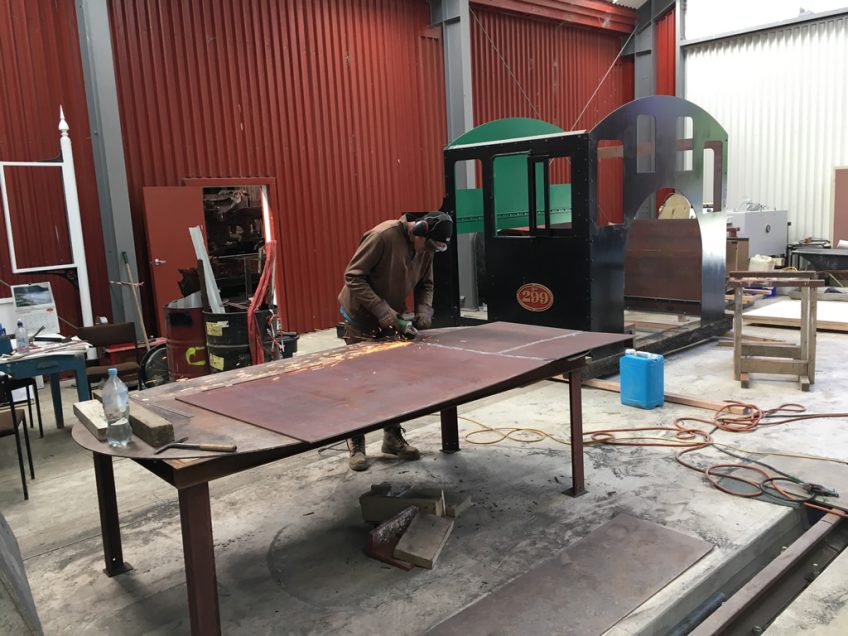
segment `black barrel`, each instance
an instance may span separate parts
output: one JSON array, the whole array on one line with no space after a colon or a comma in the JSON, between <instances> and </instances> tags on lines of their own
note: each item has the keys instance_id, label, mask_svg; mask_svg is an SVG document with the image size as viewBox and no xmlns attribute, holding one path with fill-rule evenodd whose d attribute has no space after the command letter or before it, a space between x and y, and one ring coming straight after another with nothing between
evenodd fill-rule
<instances>
[{"instance_id":1,"label":"black barrel","mask_svg":"<svg viewBox=\"0 0 848 636\"><path fill-rule=\"evenodd\" d=\"M299 334L295 332L282 332L283 340L283 358L291 358L297 351L299 336Z\"/></svg>"},{"instance_id":2,"label":"black barrel","mask_svg":"<svg viewBox=\"0 0 848 636\"><path fill-rule=\"evenodd\" d=\"M247 312L214 313L210 312L203 312L207 346L209 368L211 372L218 372L251 366L252 362L248 338L247 317ZM270 313L267 309L255 312L255 318L263 336L263 344L266 362L273 359L273 342L265 327L266 322Z\"/></svg>"}]
</instances>

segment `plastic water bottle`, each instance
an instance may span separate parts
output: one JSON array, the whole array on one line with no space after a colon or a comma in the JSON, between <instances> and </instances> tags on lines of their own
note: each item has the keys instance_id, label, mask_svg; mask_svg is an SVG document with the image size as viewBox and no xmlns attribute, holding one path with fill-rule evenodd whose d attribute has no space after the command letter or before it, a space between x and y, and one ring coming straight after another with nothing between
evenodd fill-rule
<instances>
[{"instance_id":1,"label":"plastic water bottle","mask_svg":"<svg viewBox=\"0 0 848 636\"><path fill-rule=\"evenodd\" d=\"M17 352L22 354L29 352L29 342L26 329L23 324L22 320L18 320L15 335Z\"/></svg>"},{"instance_id":2,"label":"plastic water bottle","mask_svg":"<svg viewBox=\"0 0 848 636\"><path fill-rule=\"evenodd\" d=\"M126 447L132 439L132 431L128 417L129 413L128 390L126 386L118 377L116 368L108 368L108 376L102 391L102 402L107 423L107 441L111 447Z\"/></svg>"}]
</instances>

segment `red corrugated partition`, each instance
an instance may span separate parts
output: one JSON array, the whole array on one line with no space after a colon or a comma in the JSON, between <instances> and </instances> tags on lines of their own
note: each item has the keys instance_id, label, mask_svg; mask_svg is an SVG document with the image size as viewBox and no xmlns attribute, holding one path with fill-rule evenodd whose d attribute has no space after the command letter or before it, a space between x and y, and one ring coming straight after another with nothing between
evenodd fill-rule
<instances>
[{"instance_id":1,"label":"red corrugated partition","mask_svg":"<svg viewBox=\"0 0 848 636\"><path fill-rule=\"evenodd\" d=\"M74 4L72 0L58 0L54 2L32 2L28 0L6 0L0 9L0 161L41 161L56 158L59 153L59 107L63 106L72 139L94 315L111 315L110 293L106 270L100 216ZM71 261L60 169L9 167L5 170L18 267L61 264ZM60 316L76 325L81 323L78 292L70 282L60 276L44 273L13 276L4 222L0 214L0 280L10 283L51 281ZM10 291L0 284L0 297L10 297ZM74 333L65 326L62 331Z\"/></svg>"},{"instance_id":2,"label":"red corrugated partition","mask_svg":"<svg viewBox=\"0 0 848 636\"><path fill-rule=\"evenodd\" d=\"M656 21L655 43L656 51L656 94L674 96L676 92L676 27L675 23L676 17L675 10L673 7Z\"/></svg>"},{"instance_id":3,"label":"red corrugated partition","mask_svg":"<svg viewBox=\"0 0 848 636\"><path fill-rule=\"evenodd\" d=\"M551 122L566 130L590 129L607 114L634 98L633 61L631 56L616 58L623 44L623 38L615 33L544 20L532 19L474 6L472 10L472 46L475 125L505 117L531 117ZM620 166L611 160L604 163L604 169L615 172L605 183L615 191L604 197L603 222L621 222L623 215L620 191ZM593 93L612 64L612 69L593 98Z\"/></svg>"},{"instance_id":4,"label":"red corrugated partition","mask_svg":"<svg viewBox=\"0 0 848 636\"><path fill-rule=\"evenodd\" d=\"M179 185L189 177L274 177L275 232L281 243L283 294L281 312L287 329L304 331L331 326L339 319L336 297L342 283L343 270L363 231L404 211L438 208L443 194L442 149L446 139L441 31L430 29L427 0L213 0L192 3L151 0L111 0L110 11L132 211L141 262L146 262L141 190L145 186Z\"/></svg>"}]
</instances>

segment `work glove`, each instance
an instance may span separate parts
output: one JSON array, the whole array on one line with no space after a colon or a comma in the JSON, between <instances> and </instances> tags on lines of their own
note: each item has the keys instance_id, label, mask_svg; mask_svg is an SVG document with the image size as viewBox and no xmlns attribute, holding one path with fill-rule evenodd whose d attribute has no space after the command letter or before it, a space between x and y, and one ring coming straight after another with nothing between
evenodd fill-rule
<instances>
[{"instance_id":1,"label":"work glove","mask_svg":"<svg viewBox=\"0 0 848 636\"><path fill-rule=\"evenodd\" d=\"M433 310L431 306L423 304L416 305L416 312L413 324L418 329L426 329L430 328L432 324Z\"/></svg>"},{"instance_id":2,"label":"work glove","mask_svg":"<svg viewBox=\"0 0 848 636\"><path fill-rule=\"evenodd\" d=\"M385 300L382 300L372 308L372 312L376 318L381 329L386 330L394 330L401 334L398 315Z\"/></svg>"}]
</instances>

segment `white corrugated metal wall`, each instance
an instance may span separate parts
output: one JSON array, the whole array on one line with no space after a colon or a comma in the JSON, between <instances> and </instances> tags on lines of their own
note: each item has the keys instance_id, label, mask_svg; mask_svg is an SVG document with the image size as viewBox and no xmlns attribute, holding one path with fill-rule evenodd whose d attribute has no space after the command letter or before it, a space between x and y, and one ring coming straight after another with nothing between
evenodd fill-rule
<instances>
[{"instance_id":1,"label":"white corrugated metal wall","mask_svg":"<svg viewBox=\"0 0 848 636\"><path fill-rule=\"evenodd\" d=\"M728 207L735 208L746 197L774 208L790 210L790 242L808 236L831 238L833 167L848 164L848 19L840 16L683 48L685 71L685 97L706 109L727 129L729 138Z\"/></svg>"}]
</instances>

